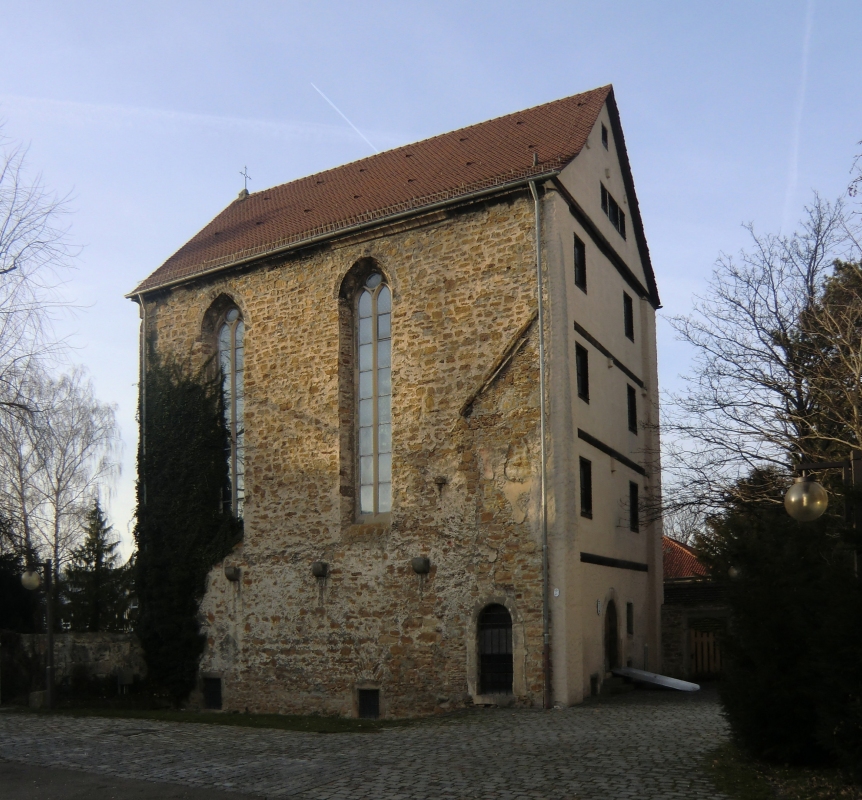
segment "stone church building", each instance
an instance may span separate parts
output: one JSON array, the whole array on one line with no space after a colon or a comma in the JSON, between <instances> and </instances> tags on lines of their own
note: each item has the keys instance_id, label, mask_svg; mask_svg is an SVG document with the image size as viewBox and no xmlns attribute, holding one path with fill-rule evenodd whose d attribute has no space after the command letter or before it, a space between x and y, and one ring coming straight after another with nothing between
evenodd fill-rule
<instances>
[{"instance_id":1,"label":"stone church building","mask_svg":"<svg viewBox=\"0 0 862 800\"><path fill-rule=\"evenodd\" d=\"M644 509L659 496L655 314L659 301L613 90L607 86L399 148L260 192L244 192L128 296L141 305L142 329L159 353L221 358L232 440L232 511L244 519L244 540L211 574L200 612L208 642L199 670L208 704L241 711L399 717L479 704L569 705L598 690L613 665L660 668L661 528Z\"/></svg>"}]
</instances>

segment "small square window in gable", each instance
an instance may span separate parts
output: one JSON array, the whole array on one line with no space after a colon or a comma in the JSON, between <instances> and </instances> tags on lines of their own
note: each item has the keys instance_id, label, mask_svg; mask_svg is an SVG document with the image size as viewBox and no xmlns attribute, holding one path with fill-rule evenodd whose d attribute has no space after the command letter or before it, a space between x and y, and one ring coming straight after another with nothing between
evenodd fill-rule
<instances>
[{"instance_id":1,"label":"small square window in gable","mask_svg":"<svg viewBox=\"0 0 862 800\"><path fill-rule=\"evenodd\" d=\"M601 139L603 147L607 150L609 148L608 137L608 129L603 123L601 126Z\"/></svg>"}]
</instances>

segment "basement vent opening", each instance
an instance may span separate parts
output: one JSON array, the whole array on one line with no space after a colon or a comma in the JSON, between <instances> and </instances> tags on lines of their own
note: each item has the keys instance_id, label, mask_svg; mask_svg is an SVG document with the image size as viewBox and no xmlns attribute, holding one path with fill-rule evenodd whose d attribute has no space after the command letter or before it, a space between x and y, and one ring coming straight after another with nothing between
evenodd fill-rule
<instances>
[{"instance_id":1,"label":"basement vent opening","mask_svg":"<svg viewBox=\"0 0 862 800\"><path fill-rule=\"evenodd\" d=\"M379 718L379 689L358 689L359 718L366 719L375 719Z\"/></svg>"},{"instance_id":2,"label":"basement vent opening","mask_svg":"<svg viewBox=\"0 0 862 800\"><path fill-rule=\"evenodd\" d=\"M222 678L205 677L203 680L203 686L204 708L212 710L222 710Z\"/></svg>"}]
</instances>

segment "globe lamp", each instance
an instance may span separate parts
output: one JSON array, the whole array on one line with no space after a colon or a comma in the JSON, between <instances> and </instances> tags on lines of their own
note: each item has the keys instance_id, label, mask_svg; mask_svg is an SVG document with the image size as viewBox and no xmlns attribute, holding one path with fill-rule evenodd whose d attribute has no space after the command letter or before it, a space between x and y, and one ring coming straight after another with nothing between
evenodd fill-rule
<instances>
[{"instance_id":1,"label":"globe lamp","mask_svg":"<svg viewBox=\"0 0 862 800\"><path fill-rule=\"evenodd\" d=\"M811 477L807 476L798 478L785 494L784 505L789 515L798 521L805 522L816 520L826 511L828 504L828 494L822 485Z\"/></svg>"},{"instance_id":2,"label":"globe lamp","mask_svg":"<svg viewBox=\"0 0 862 800\"><path fill-rule=\"evenodd\" d=\"M31 591L38 589L41 583L41 575L36 571L32 571L28 570L23 573L21 577L22 586Z\"/></svg>"}]
</instances>

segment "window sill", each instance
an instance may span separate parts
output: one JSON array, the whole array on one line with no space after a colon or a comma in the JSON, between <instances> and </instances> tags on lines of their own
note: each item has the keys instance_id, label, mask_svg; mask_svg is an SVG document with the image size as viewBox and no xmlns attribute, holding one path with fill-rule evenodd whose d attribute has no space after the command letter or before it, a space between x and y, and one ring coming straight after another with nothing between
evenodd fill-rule
<instances>
[{"instance_id":1,"label":"window sill","mask_svg":"<svg viewBox=\"0 0 862 800\"><path fill-rule=\"evenodd\" d=\"M594 517L593 516L592 512L589 512L581 511L580 516L588 519L592 519Z\"/></svg>"},{"instance_id":2,"label":"window sill","mask_svg":"<svg viewBox=\"0 0 862 800\"><path fill-rule=\"evenodd\" d=\"M361 515L352 523L352 527L389 527L392 522L392 513L388 512L389 513Z\"/></svg>"}]
</instances>

